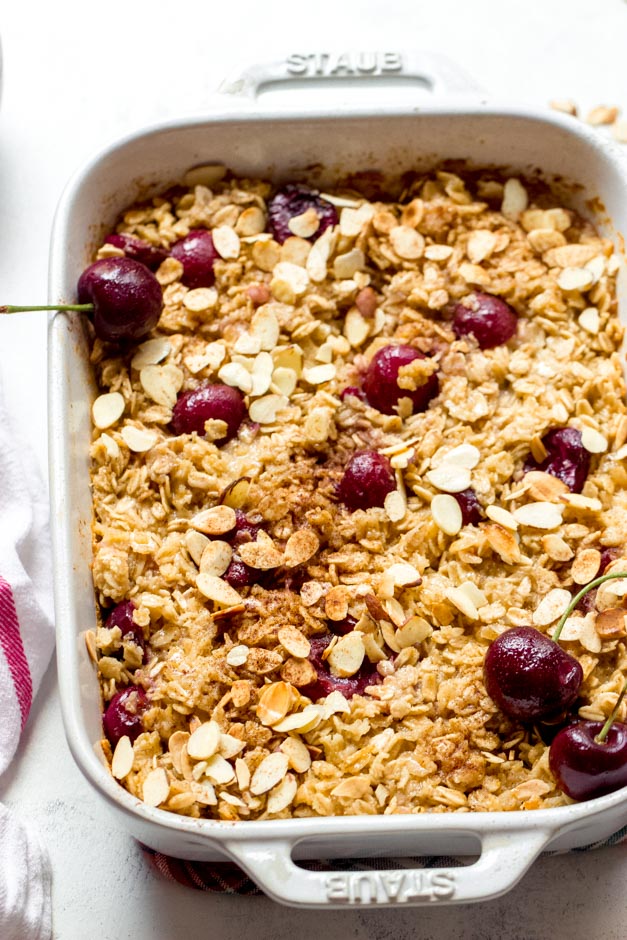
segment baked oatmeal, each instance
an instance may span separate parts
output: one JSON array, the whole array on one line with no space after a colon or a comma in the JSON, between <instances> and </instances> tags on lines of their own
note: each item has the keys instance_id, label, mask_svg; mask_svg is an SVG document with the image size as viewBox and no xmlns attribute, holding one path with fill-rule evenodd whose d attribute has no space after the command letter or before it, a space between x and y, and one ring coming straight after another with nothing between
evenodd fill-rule
<instances>
[{"instance_id":1,"label":"baked oatmeal","mask_svg":"<svg viewBox=\"0 0 627 940\"><path fill-rule=\"evenodd\" d=\"M103 748L121 785L145 802L184 815L232 820L295 816L535 809L568 804L549 770L550 723L519 724L501 712L485 691L482 666L490 643L511 627L529 624L548 636L578 589L600 574L627 566L627 419L615 291L618 260L610 242L544 188L493 173L416 175L391 197L355 182L332 193L230 177L204 167L183 186L127 211L97 257L143 252L163 288L164 312L149 339L128 349L93 340L92 361L100 392L92 410L93 570L100 626L87 642L98 669L105 707ZM627 673L624 582L603 583L568 619L559 643L580 663L584 675L575 713L597 721L610 715Z\"/></svg>"}]
</instances>

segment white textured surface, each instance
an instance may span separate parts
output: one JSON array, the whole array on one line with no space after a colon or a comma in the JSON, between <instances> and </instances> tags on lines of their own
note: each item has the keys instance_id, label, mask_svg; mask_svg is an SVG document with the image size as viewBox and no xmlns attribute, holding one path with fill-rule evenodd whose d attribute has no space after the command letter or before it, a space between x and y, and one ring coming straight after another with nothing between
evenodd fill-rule
<instances>
[{"instance_id":1,"label":"white textured surface","mask_svg":"<svg viewBox=\"0 0 627 940\"><path fill-rule=\"evenodd\" d=\"M4 90L0 123L0 302L33 303L45 299L49 228L58 195L70 173L85 157L113 138L153 120L182 113L200 113L219 80L247 64L312 50L423 48L451 56L486 88L539 105L554 97L573 97L585 110L600 103L627 105L627 4L621 0L524 0L441 0L437 2L361 0L302 2L240 0L238 6L193 0L175 5L158 0L94 5L74 0L59 0L54 4L4 4L0 26L4 55ZM537 940L552 938L619 940L627 934L627 901L624 891L627 848L542 860L505 899L472 907L398 911L317 913L286 910L264 900L201 895L153 877L130 838L111 824L107 812L76 770L64 741L56 693L56 672L51 669L40 692L17 763L0 780L0 798L38 826L51 851L54 870L55 939L60 940L135 940L214 937L220 940L298 936L300 940L358 938L406 940L413 938ZM46 467L45 323L34 313L0 321L0 363L10 409Z\"/></svg>"}]
</instances>

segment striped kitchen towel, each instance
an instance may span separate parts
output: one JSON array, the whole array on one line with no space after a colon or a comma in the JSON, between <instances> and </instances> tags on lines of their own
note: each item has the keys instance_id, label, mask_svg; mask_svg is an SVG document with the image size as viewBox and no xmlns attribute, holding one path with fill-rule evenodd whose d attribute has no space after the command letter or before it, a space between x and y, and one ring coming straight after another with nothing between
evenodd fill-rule
<instances>
[{"instance_id":1,"label":"striped kitchen towel","mask_svg":"<svg viewBox=\"0 0 627 940\"><path fill-rule=\"evenodd\" d=\"M50 659L54 644L53 607L47 495L34 456L20 440L9 419L0 387L0 775L6 770L14 756L36 692ZM4 940L47 940L51 935L50 868L47 853L28 825L0 804L0 937Z\"/></svg>"}]
</instances>

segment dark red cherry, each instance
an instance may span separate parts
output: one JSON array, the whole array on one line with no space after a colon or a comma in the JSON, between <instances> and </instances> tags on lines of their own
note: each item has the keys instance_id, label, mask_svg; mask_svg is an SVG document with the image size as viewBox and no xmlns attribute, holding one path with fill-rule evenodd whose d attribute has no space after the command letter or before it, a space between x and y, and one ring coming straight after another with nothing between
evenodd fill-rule
<instances>
[{"instance_id":1,"label":"dark red cherry","mask_svg":"<svg viewBox=\"0 0 627 940\"><path fill-rule=\"evenodd\" d=\"M143 732L143 715L149 705L145 692L137 686L130 686L116 693L110 701L103 716L103 723L105 734L112 746L116 745L120 738L126 735L133 741Z\"/></svg>"},{"instance_id":2,"label":"dark red cherry","mask_svg":"<svg viewBox=\"0 0 627 940\"><path fill-rule=\"evenodd\" d=\"M132 601L128 600L118 604L109 615L104 624L107 629L119 628L123 638L131 638L133 642L143 650L145 660L145 641L142 628L135 623L133 619L133 613L136 608Z\"/></svg>"},{"instance_id":3,"label":"dark red cherry","mask_svg":"<svg viewBox=\"0 0 627 940\"><path fill-rule=\"evenodd\" d=\"M321 198L318 193L301 184L287 184L270 199L268 206L269 228L275 240L281 244L294 234L290 229L288 224L291 219L302 214L313 207L319 219L319 226L317 231L307 239L313 243L328 227L338 224L338 217L336 209L331 203Z\"/></svg>"},{"instance_id":4,"label":"dark red cherry","mask_svg":"<svg viewBox=\"0 0 627 940\"><path fill-rule=\"evenodd\" d=\"M222 438L214 442L218 444L226 443L236 435L247 413L243 397L237 389L227 385L206 383L179 395L172 414L172 425L175 435L195 433L203 436L205 432L205 421L212 419L223 420L227 425L227 434Z\"/></svg>"},{"instance_id":5,"label":"dark red cherry","mask_svg":"<svg viewBox=\"0 0 627 940\"><path fill-rule=\"evenodd\" d=\"M115 233L108 236L105 240L105 244L110 244L124 251L126 256L143 264L153 271L157 269L166 258L168 254L166 250L162 248L154 246L143 240L129 234L123 233Z\"/></svg>"},{"instance_id":6,"label":"dark red cherry","mask_svg":"<svg viewBox=\"0 0 627 940\"><path fill-rule=\"evenodd\" d=\"M351 457L345 469L343 477L337 487L337 496L350 510L367 509L374 507L383 507L386 495L396 489L396 483L394 472L388 459L376 451L366 450L356 453Z\"/></svg>"},{"instance_id":7,"label":"dark red cherry","mask_svg":"<svg viewBox=\"0 0 627 940\"><path fill-rule=\"evenodd\" d=\"M233 588L238 589L257 583L264 572L262 572L247 565L238 557L234 555L223 577Z\"/></svg>"},{"instance_id":8,"label":"dark red cherry","mask_svg":"<svg viewBox=\"0 0 627 940\"><path fill-rule=\"evenodd\" d=\"M425 383L413 391L401 388L398 384L398 374L401 367L409 364L415 360L427 358L418 350L408 345L391 345L382 348L374 355L364 376L363 387L368 403L384 414L394 414L400 398L410 398L413 404L413 412L425 411L431 399L438 395L439 385L437 374L432 374Z\"/></svg>"},{"instance_id":9,"label":"dark red cherry","mask_svg":"<svg viewBox=\"0 0 627 940\"><path fill-rule=\"evenodd\" d=\"M311 648L309 658L315 669L318 677L316 681L300 689L303 694L315 701L328 695L334 691L339 691L348 699L357 694L364 694L367 687L378 684L383 680L375 665L365 658L363 663L356 675L346 678L332 676L326 663L322 659L322 655L334 636L331 634L310 639Z\"/></svg>"},{"instance_id":10,"label":"dark red cherry","mask_svg":"<svg viewBox=\"0 0 627 940\"><path fill-rule=\"evenodd\" d=\"M232 532L223 537L236 549L241 545L249 542L256 541L261 527L257 524L251 522L242 510L236 508L235 512L236 516L236 524Z\"/></svg>"},{"instance_id":11,"label":"dark red cherry","mask_svg":"<svg viewBox=\"0 0 627 940\"><path fill-rule=\"evenodd\" d=\"M541 462L537 462L530 454L524 465L523 472L539 470L550 474L558 478L573 492L578 493L582 490L587 478L590 466L590 453L583 447L581 433L578 429L569 427L550 429L542 438L542 443L547 453L547 457Z\"/></svg>"},{"instance_id":12,"label":"dark red cherry","mask_svg":"<svg viewBox=\"0 0 627 940\"><path fill-rule=\"evenodd\" d=\"M470 335L474 336L481 349L489 349L508 342L515 335L517 328L517 316L513 309L503 300L490 294L479 292L475 292L455 305L453 311L453 330L456 336L460 338Z\"/></svg>"},{"instance_id":13,"label":"dark red cherry","mask_svg":"<svg viewBox=\"0 0 627 940\"><path fill-rule=\"evenodd\" d=\"M328 620L327 623L329 629L334 635L343 636L353 631L358 621L350 614L346 616L346 617L339 621L334 621Z\"/></svg>"},{"instance_id":14,"label":"dark red cherry","mask_svg":"<svg viewBox=\"0 0 627 940\"><path fill-rule=\"evenodd\" d=\"M551 743L549 754L549 766L560 788L573 800L586 800L605 795L627 785L627 725L615 721L611 726L604 741L600 743L595 739L603 729L603 723L594 721L579 721L562 729Z\"/></svg>"},{"instance_id":15,"label":"dark red cherry","mask_svg":"<svg viewBox=\"0 0 627 940\"><path fill-rule=\"evenodd\" d=\"M463 525L467 525L471 524L476 525L483 519L483 509L473 488L469 488L458 493L452 494L460 507L462 514L462 521Z\"/></svg>"},{"instance_id":16,"label":"dark red cherry","mask_svg":"<svg viewBox=\"0 0 627 940\"><path fill-rule=\"evenodd\" d=\"M85 269L79 278L77 290L79 304L93 304L92 318L96 334L100 339L110 342L141 339L158 324L163 305L162 290L154 275L144 264L127 257L114 257L98 260Z\"/></svg>"},{"instance_id":17,"label":"dark red cherry","mask_svg":"<svg viewBox=\"0 0 627 940\"><path fill-rule=\"evenodd\" d=\"M583 678L583 671L579 662L563 650L558 643L531 627L518 627L504 631L489 647L484 664L484 679L487 692L500 709L508 716L522 722L529 722L553 717L568 709L576 701Z\"/></svg>"},{"instance_id":18,"label":"dark red cherry","mask_svg":"<svg viewBox=\"0 0 627 940\"><path fill-rule=\"evenodd\" d=\"M215 247L211 233L205 229L196 229L190 231L188 235L174 243L171 249L171 256L182 263L183 267L182 283L191 289L212 286L215 280L214 271L214 264L220 257Z\"/></svg>"}]
</instances>

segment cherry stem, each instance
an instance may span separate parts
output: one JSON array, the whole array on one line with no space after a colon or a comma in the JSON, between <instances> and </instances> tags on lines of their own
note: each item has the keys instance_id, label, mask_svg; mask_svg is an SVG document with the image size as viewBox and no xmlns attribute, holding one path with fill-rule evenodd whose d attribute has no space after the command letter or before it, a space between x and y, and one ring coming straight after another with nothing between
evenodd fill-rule
<instances>
[{"instance_id":1,"label":"cherry stem","mask_svg":"<svg viewBox=\"0 0 627 940\"><path fill-rule=\"evenodd\" d=\"M559 638L566 621L583 597L591 590L609 580L614 579L627 578L627 572L620 572L603 575L595 579L581 589L574 597L561 617L553 634L552 639L557 642Z\"/></svg>"},{"instance_id":2,"label":"cherry stem","mask_svg":"<svg viewBox=\"0 0 627 940\"><path fill-rule=\"evenodd\" d=\"M626 680L620 693L611 715L609 716L600 732L595 738L595 742L600 744L604 743L606 737L611 727L617 716L621 704L624 697L627 692L627 680Z\"/></svg>"},{"instance_id":3,"label":"cherry stem","mask_svg":"<svg viewBox=\"0 0 627 940\"><path fill-rule=\"evenodd\" d=\"M40 306L18 306L6 305L0 306L0 314L11 314L20 312L43 311L67 311L90 312L94 309L93 304L77 304L73 305L62 305Z\"/></svg>"}]
</instances>

